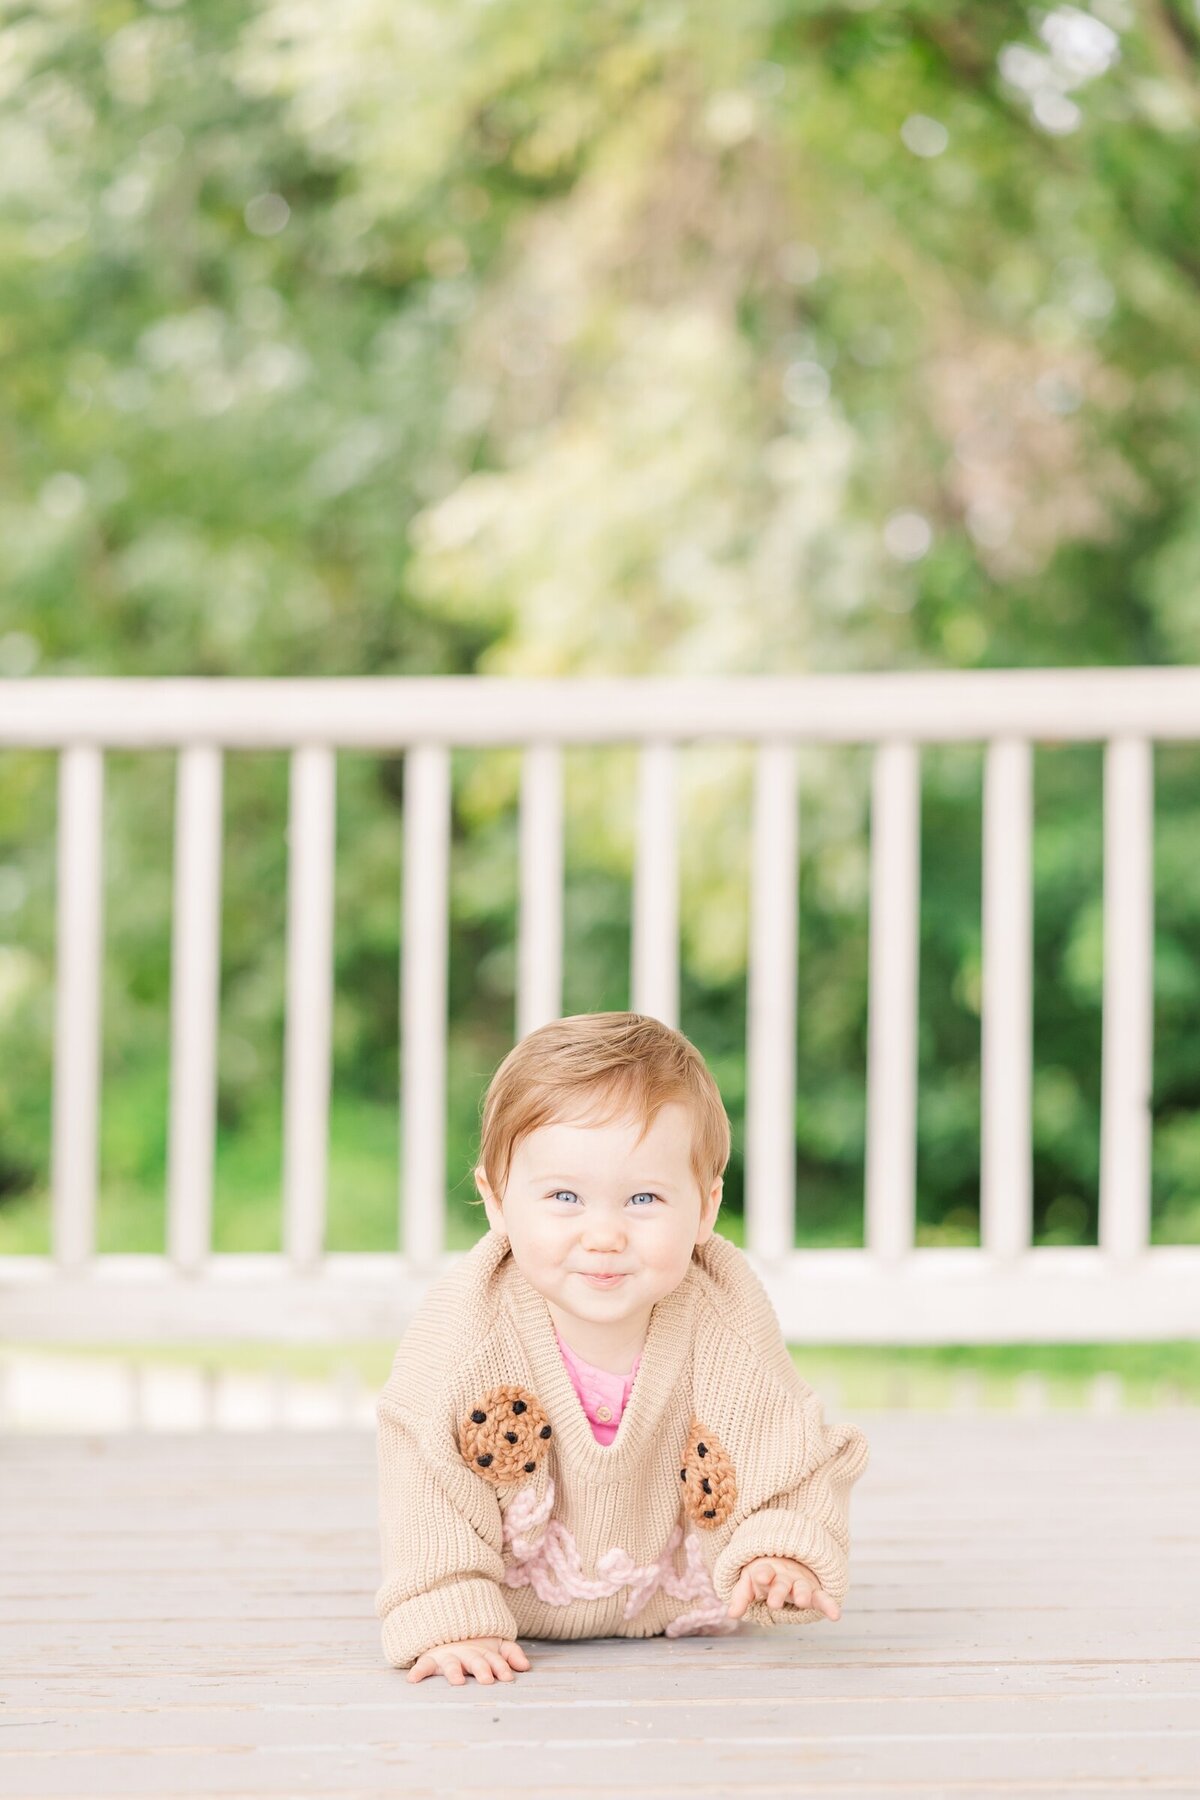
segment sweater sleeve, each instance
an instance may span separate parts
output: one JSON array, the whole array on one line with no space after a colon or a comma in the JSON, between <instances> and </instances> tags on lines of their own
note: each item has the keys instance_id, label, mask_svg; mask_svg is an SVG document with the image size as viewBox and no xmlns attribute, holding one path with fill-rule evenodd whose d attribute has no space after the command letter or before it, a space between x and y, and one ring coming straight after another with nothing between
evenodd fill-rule
<instances>
[{"instance_id":1,"label":"sweater sleeve","mask_svg":"<svg viewBox=\"0 0 1200 1800\"><path fill-rule=\"evenodd\" d=\"M376 1406L381 1548L384 1581L375 1596L375 1611L381 1622L384 1658L394 1667L405 1670L425 1651L437 1645L482 1636L516 1639L517 1627L502 1588L502 1525L496 1493L464 1469L441 1463L426 1450L400 1408L384 1397Z\"/></svg>"},{"instance_id":2,"label":"sweater sleeve","mask_svg":"<svg viewBox=\"0 0 1200 1800\"><path fill-rule=\"evenodd\" d=\"M712 1577L719 1597L727 1603L742 1569L758 1556L790 1557L810 1568L825 1591L841 1604L849 1587L849 1503L851 1486L868 1464L869 1450L863 1431L850 1423L826 1424L820 1399L811 1389L802 1403L803 1467L799 1477L735 1517L734 1529L716 1559ZM745 1616L758 1624L817 1622L827 1616L815 1608L796 1608L789 1603L774 1613L764 1600L752 1603Z\"/></svg>"}]
</instances>

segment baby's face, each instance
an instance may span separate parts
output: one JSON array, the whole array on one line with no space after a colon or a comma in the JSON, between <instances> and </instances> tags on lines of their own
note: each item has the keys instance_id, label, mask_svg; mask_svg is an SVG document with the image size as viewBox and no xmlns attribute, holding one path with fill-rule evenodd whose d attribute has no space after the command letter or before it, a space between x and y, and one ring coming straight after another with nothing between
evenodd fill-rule
<instances>
[{"instance_id":1,"label":"baby's face","mask_svg":"<svg viewBox=\"0 0 1200 1800\"><path fill-rule=\"evenodd\" d=\"M703 1197L690 1164L691 1118L681 1102L664 1103L639 1145L639 1121L627 1118L603 1125L556 1121L526 1136L517 1145L500 1206L479 1168L475 1174L492 1229L507 1234L515 1261L532 1286L563 1311L600 1327L640 1316L678 1286L688 1272L693 1247L710 1237L723 1188L720 1177ZM605 1283L590 1278L607 1273L618 1277Z\"/></svg>"}]
</instances>

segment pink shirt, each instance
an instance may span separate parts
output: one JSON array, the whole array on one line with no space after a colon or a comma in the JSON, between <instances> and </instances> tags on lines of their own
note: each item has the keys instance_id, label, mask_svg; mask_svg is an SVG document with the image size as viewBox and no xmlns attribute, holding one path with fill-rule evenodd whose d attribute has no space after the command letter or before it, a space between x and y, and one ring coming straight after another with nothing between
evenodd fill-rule
<instances>
[{"instance_id":1,"label":"pink shirt","mask_svg":"<svg viewBox=\"0 0 1200 1800\"><path fill-rule=\"evenodd\" d=\"M640 1363L640 1353L627 1376L616 1375L596 1367L578 1357L555 1330L560 1352L595 1439L603 1445L610 1444L615 1436Z\"/></svg>"}]
</instances>

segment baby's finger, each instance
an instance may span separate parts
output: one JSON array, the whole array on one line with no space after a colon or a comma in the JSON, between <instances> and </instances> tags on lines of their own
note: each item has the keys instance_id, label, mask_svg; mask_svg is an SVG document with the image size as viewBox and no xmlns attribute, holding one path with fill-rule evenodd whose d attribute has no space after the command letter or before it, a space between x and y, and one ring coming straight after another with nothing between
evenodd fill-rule
<instances>
[{"instance_id":1,"label":"baby's finger","mask_svg":"<svg viewBox=\"0 0 1200 1800\"><path fill-rule=\"evenodd\" d=\"M485 1684L493 1682L495 1678L486 1655L481 1651L466 1653L463 1659L467 1668L473 1673L477 1680Z\"/></svg>"},{"instance_id":2,"label":"baby's finger","mask_svg":"<svg viewBox=\"0 0 1200 1800\"><path fill-rule=\"evenodd\" d=\"M792 1580L785 1574L780 1573L775 1575L771 1582L766 1596L768 1605L773 1609L779 1609L784 1605L793 1586Z\"/></svg>"},{"instance_id":3,"label":"baby's finger","mask_svg":"<svg viewBox=\"0 0 1200 1800\"><path fill-rule=\"evenodd\" d=\"M528 1657L519 1644L511 1640L504 1640L501 1644L501 1654L505 1656L511 1667L520 1670L528 1670L531 1666Z\"/></svg>"},{"instance_id":4,"label":"baby's finger","mask_svg":"<svg viewBox=\"0 0 1200 1800\"><path fill-rule=\"evenodd\" d=\"M727 1612L727 1616L733 1619L741 1618L750 1602L749 1587L750 1578L744 1573L739 1577L732 1592Z\"/></svg>"},{"instance_id":5,"label":"baby's finger","mask_svg":"<svg viewBox=\"0 0 1200 1800\"><path fill-rule=\"evenodd\" d=\"M800 1581L795 1584L793 1592L793 1604L801 1608L818 1610L835 1622L840 1616L840 1608L837 1602L819 1586L806 1581Z\"/></svg>"},{"instance_id":6,"label":"baby's finger","mask_svg":"<svg viewBox=\"0 0 1200 1800\"><path fill-rule=\"evenodd\" d=\"M490 1665L497 1679L510 1682L515 1680L515 1675L504 1656L499 1652L488 1651L487 1654Z\"/></svg>"},{"instance_id":7,"label":"baby's finger","mask_svg":"<svg viewBox=\"0 0 1200 1800\"><path fill-rule=\"evenodd\" d=\"M436 1665L433 1658L427 1654L423 1654L418 1658L409 1671L407 1679L411 1682L418 1682L436 1671Z\"/></svg>"}]
</instances>

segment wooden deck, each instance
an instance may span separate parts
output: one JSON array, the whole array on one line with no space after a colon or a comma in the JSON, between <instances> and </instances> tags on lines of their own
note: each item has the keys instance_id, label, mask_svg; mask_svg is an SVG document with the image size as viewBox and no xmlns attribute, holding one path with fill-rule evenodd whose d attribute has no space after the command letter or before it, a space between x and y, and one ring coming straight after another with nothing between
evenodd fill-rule
<instances>
[{"instance_id":1,"label":"wooden deck","mask_svg":"<svg viewBox=\"0 0 1200 1800\"><path fill-rule=\"evenodd\" d=\"M841 1623L782 1630L744 1627L732 1638L527 1644L533 1667L512 1685L411 1684L382 1662L372 1600L378 1577L373 1436L367 1431L6 1438L0 1446L0 1791L6 1796L406 1796L655 1796L922 1796L1200 1794L1200 1412L1108 1416L854 1414L872 1439L873 1462L854 1493L853 1586Z\"/></svg>"}]
</instances>

